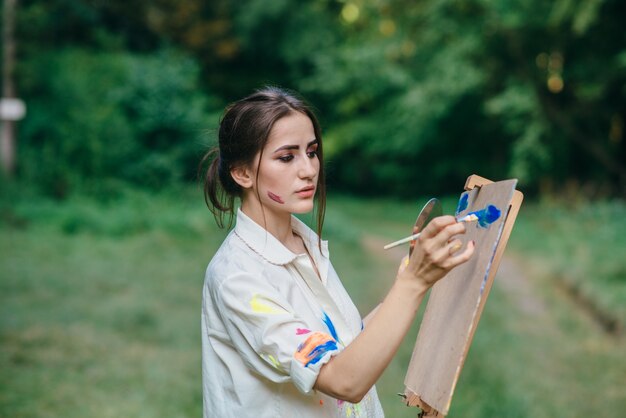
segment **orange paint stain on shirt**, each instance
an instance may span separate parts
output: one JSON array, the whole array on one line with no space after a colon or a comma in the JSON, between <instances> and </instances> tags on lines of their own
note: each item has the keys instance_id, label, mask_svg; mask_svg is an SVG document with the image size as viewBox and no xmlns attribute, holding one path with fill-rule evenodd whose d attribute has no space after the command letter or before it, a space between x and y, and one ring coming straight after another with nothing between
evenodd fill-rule
<instances>
[{"instance_id":1,"label":"orange paint stain on shirt","mask_svg":"<svg viewBox=\"0 0 626 418\"><path fill-rule=\"evenodd\" d=\"M311 363L315 363L328 351L336 349L336 342L330 335L320 332L315 332L308 337L298 348L298 349L293 356L305 366Z\"/></svg>"}]
</instances>

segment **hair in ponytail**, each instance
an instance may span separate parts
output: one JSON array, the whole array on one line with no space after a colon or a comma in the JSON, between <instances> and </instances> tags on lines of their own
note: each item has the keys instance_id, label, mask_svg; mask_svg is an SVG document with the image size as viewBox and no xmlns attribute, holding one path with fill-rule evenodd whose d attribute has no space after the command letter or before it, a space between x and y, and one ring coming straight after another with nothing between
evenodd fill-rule
<instances>
[{"instance_id":1,"label":"hair in ponytail","mask_svg":"<svg viewBox=\"0 0 626 418\"><path fill-rule=\"evenodd\" d=\"M311 120L318 143L317 153L320 164L316 196L317 204L317 233L320 238L325 213L326 195L321 130L318 122L309 105L294 92L275 87L266 87L226 107L220 123L218 137L218 146L209 150L202 159L201 169L208 163L204 177L204 198L209 209L213 214L219 227L231 226L235 210L235 199L241 197L242 189L234 180L230 173L232 168L241 165L251 165L258 153L262 152L268 140L272 127L278 120L295 112L303 113ZM228 216L228 223L224 222Z\"/></svg>"}]
</instances>

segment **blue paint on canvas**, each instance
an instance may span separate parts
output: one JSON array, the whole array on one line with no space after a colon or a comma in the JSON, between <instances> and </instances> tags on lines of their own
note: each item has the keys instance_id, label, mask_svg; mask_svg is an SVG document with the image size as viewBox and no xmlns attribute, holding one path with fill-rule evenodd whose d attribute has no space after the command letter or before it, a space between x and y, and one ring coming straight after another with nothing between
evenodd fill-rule
<instances>
[{"instance_id":1,"label":"blue paint on canvas","mask_svg":"<svg viewBox=\"0 0 626 418\"><path fill-rule=\"evenodd\" d=\"M456 211L456 215L460 214L462 212L467 209L468 205L468 202L469 194L466 192L461 195L458 204Z\"/></svg>"},{"instance_id":2,"label":"blue paint on canvas","mask_svg":"<svg viewBox=\"0 0 626 418\"><path fill-rule=\"evenodd\" d=\"M478 218L477 225L483 228L487 228L491 224L501 217L501 212L496 206L492 205L488 205L488 206L481 210L470 212L469 216L470 215L476 215Z\"/></svg>"}]
</instances>

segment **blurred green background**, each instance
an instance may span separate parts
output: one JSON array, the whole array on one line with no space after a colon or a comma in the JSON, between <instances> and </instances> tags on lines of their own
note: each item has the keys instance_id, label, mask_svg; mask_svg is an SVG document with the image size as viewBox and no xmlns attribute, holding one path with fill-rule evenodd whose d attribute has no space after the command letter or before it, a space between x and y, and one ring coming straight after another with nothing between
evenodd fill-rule
<instances>
[{"instance_id":1,"label":"blurred green background","mask_svg":"<svg viewBox=\"0 0 626 418\"><path fill-rule=\"evenodd\" d=\"M203 202L196 175L202 154L213 144L223 106L268 83L298 90L313 104L322 123L330 192L324 238L329 239L335 266L363 315L376 305L392 282L401 252L383 253L382 244L406 235L420 207L431 196L441 197L450 214L467 176L474 173L496 180L515 177L526 197L454 396L450 417L618 417L626 410L626 202L626 143L623 136L626 107L626 3L617 0L557 1L427 0L420 1L242 0L135 0L19 0L15 10L15 92L27 105L27 115L17 126L15 170L4 174L0 188L0 417L189 417L201 415L200 346L200 298L204 269L227 232L217 228ZM418 410L405 407L399 399L419 320L377 387L388 417L415 417Z\"/></svg>"}]
</instances>

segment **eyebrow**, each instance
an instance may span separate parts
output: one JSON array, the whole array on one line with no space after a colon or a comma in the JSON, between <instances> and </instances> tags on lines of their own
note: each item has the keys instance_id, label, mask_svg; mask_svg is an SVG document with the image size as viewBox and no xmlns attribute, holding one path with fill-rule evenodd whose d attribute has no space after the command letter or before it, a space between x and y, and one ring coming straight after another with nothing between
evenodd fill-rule
<instances>
[{"instance_id":1,"label":"eyebrow","mask_svg":"<svg viewBox=\"0 0 626 418\"><path fill-rule=\"evenodd\" d=\"M274 152L275 153L279 151L286 150L296 150L300 148L299 145L285 145L276 149ZM312 145L320 143L318 139L314 139L307 144L307 148L311 147Z\"/></svg>"}]
</instances>

